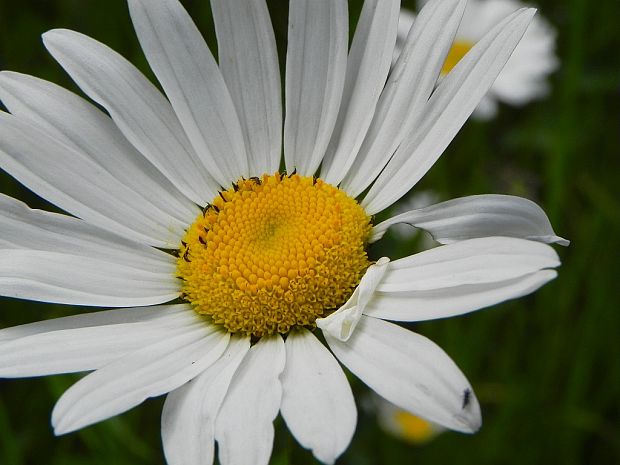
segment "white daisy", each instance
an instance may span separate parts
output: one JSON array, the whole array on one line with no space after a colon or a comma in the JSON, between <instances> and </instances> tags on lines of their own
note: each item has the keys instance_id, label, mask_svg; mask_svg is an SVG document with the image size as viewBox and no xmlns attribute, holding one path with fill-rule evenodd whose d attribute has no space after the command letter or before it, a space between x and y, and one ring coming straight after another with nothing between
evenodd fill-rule
<instances>
[{"instance_id":1,"label":"white daisy","mask_svg":"<svg viewBox=\"0 0 620 465\"><path fill-rule=\"evenodd\" d=\"M557 69L559 63L555 53L556 33L552 26L541 16L537 15L532 21L521 41L490 89L488 93L480 102L473 115L481 120L495 117L499 101L513 106L520 106L532 101L546 96L549 92L548 76ZM442 70L442 74L447 74L464 55L475 44L501 19L526 5L516 0L469 0L461 23L455 37L453 45ZM403 43L415 18L414 13L402 8L399 23L396 56L400 49L399 45ZM424 4L424 0L419 1Z\"/></svg>"},{"instance_id":2,"label":"white daisy","mask_svg":"<svg viewBox=\"0 0 620 465\"><path fill-rule=\"evenodd\" d=\"M417 416L408 411L403 409L380 397L375 395L372 400L373 404L373 409L376 413L378 425L388 434L402 440L412 444L424 444L432 440L447 429L442 427Z\"/></svg>"},{"instance_id":3,"label":"white daisy","mask_svg":"<svg viewBox=\"0 0 620 465\"><path fill-rule=\"evenodd\" d=\"M220 58L219 67L188 14L176 0L129 0L131 17L149 63L166 94L166 98L128 62L106 46L77 32L53 29L42 37L47 48L86 94L110 114L52 83L16 73L0 73L0 98L12 114L0 114L0 168L74 217L31 209L11 197L0 196L0 294L11 297L75 305L123 307L0 330L0 377L19 377L93 370L63 394L51 415L56 434L68 433L121 413L152 397L168 393L161 424L165 454L170 465L211 463L217 440L220 462L226 464L267 464L272 448L274 418L280 413L294 436L320 460L331 464L348 446L357 423L354 397L338 360L375 391L402 408L457 431L474 432L481 426L480 407L469 382L446 354L428 339L383 320L414 321L457 315L532 292L556 276L557 254L545 243L560 242L540 207L517 197L486 195L462 198L405 213L373 227L370 219L409 191L438 158L491 85L530 21L534 10L519 10L495 26L435 89L436 81L465 6L464 0L433 0L420 14L400 59L388 79L400 5L394 0L366 0L350 51L346 1L291 0L286 68L283 143L278 59L267 7L263 1L212 0ZM444 246L392 262L385 257L372 264L364 247L400 221L428 230ZM282 147L286 170L279 175ZM322 333L329 349L317 338Z\"/></svg>"}]
</instances>

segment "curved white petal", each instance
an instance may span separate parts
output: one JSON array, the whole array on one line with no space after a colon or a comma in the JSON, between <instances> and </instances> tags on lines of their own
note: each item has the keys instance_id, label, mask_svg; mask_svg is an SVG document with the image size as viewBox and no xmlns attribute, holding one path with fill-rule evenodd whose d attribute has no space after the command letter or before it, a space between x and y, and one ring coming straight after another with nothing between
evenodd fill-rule
<instances>
[{"instance_id":1,"label":"curved white petal","mask_svg":"<svg viewBox=\"0 0 620 465\"><path fill-rule=\"evenodd\" d=\"M355 430L357 418L357 413L352 392L347 379L338 363L328 350L306 328L288 335L286 342L286 365L281 378L283 391L281 413L289 429L302 446L312 450L315 457L323 463L332 464L348 446Z\"/></svg>"},{"instance_id":2,"label":"curved white petal","mask_svg":"<svg viewBox=\"0 0 620 465\"><path fill-rule=\"evenodd\" d=\"M217 417L215 428L215 437L218 443L220 464L225 465L266 465L269 461L273 445L274 431L273 422L280 408L282 389L279 377L285 366L285 350L284 343L280 335L261 338L249 351L236 372Z\"/></svg>"},{"instance_id":3,"label":"curved white petal","mask_svg":"<svg viewBox=\"0 0 620 465\"><path fill-rule=\"evenodd\" d=\"M100 324L81 327L72 327L79 321L79 317L72 317L48 326L35 323L28 330L35 333L4 342L0 342L0 377L26 377L94 370L102 367L122 357L159 341L173 336L195 322L194 312L190 309L170 312L170 308L162 308L158 307L149 308L150 317L144 313L142 318L136 318L129 315L137 309L116 310L120 315L108 312L101 312L100 320L110 319ZM0 341L2 341L4 331L0 331ZM49 330L49 326L57 326L57 329ZM70 326L64 330L63 325ZM134 321L120 322L133 319Z\"/></svg>"},{"instance_id":4,"label":"curved white petal","mask_svg":"<svg viewBox=\"0 0 620 465\"><path fill-rule=\"evenodd\" d=\"M411 133L423 117L426 105L453 40L465 7L465 0L435 0L430 2L421 10L408 34L400 56L392 70L380 98L371 124L355 161L340 187L351 196L356 197L376 178L404 138Z\"/></svg>"},{"instance_id":5,"label":"curved white petal","mask_svg":"<svg viewBox=\"0 0 620 465\"><path fill-rule=\"evenodd\" d=\"M532 293L557 276L557 272L553 270L542 270L516 278L489 283L473 284L422 291L398 292L376 292L365 308L365 313L370 316L397 321L422 321L455 316L490 306L511 299L517 298Z\"/></svg>"},{"instance_id":6,"label":"curved white petal","mask_svg":"<svg viewBox=\"0 0 620 465\"><path fill-rule=\"evenodd\" d=\"M93 258L148 271L157 271L174 273L176 259L171 255L141 243L136 242L89 224L82 220L70 216L39 210L31 209L25 204L13 198L0 194L0 245L0 249L18 249L46 251Z\"/></svg>"},{"instance_id":7,"label":"curved white petal","mask_svg":"<svg viewBox=\"0 0 620 465\"><path fill-rule=\"evenodd\" d=\"M276 44L268 9L264 0L249 2L245 0L212 0L211 4L218 41L218 58L221 71L234 103L243 130L250 166L250 172L254 175L273 173L279 169L282 141L282 108L280 75Z\"/></svg>"},{"instance_id":8,"label":"curved white petal","mask_svg":"<svg viewBox=\"0 0 620 465\"><path fill-rule=\"evenodd\" d=\"M71 432L122 413L141 403L148 398L158 396L176 389L202 372L219 358L228 345L229 335L196 316L196 323L183 331L128 355L88 375L68 389L58 401L52 413L52 424L57 435Z\"/></svg>"},{"instance_id":9,"label":"curved white petal","mask_svg":"<svg viewBox=\"0 0 620 465\"><path fill-rule=\"evenodd\" d=\"M184 385L168 394L163 408L161 432L166 460L169 465L195 465L212 464L214 455L215 443L214 438L215 420L234 374L250 347L250 339L232 336L228 347L220 359L195 378Z\"/></svg>"},{"instance_id":10,"label":"curved white petal","mask_svg":"<svg viewBox=\"0 0 620 465\"><path fill-rule=\"evenodd\" d=\"M370 242L374 242L380 239L391 225L403 223L428 231L436 241L445 244L478 237L499 236L517 237L547 243L556 243L567 246L570 242L556 235L545 213L536 203L521 197L490 194L492 195L477 195L459 198L403 213L384 221L373 227Z\"/></svg>"},{"instance_id":11,"label":"curved white petal","mask_svg":"<svg viewBox=\"0 0 620 465\"><path fill-rule=\"evenodd\" d=\"M287 171L291 172L295 169L301 174L307 176L313 175L321 162L333 131L341 101L347 63L348 33L348 11L347 2L343 0L322 1L308 0L291 0L289 7L288 43L286 64L285 95L284 152Z\"/></svg>"},{"instance_id":12,"label":"curved white petal","mask_svg":"<svg viewBox=\"0 0 620 465\"><path fill-rule=\"evenodd\" d=\"M130 144L109 117L84 100L72 93L49 82L31 76L3 71L0 75L0 99L13 115L42 129L57 139L88 157L123 184L133 191L133 196L144 205L154 206L167 214L184 222L192 221L198 214L195 204L178 191L174 185Z\"/></svg>"},{"instance_id":13,"label":"curved white petal","mask_svg":"<svg viewBox=\"0 0 620 465\"><path fill-rule=\"evenodd\" d=\"M168 97L193 146L214 178L223 186L227 187L242 176L249 176L248 160L242 130L230 94L219 69L206 43L188 13L177 0L129 0L129 6L133 24L147 59Z\"/></svg>"},{"instance_id":14,"label":"curved white petal","mask_svg":"<svg viewBox=\"0 0 620 465\"><path fill-rule=\"evenodd\" d=\"M321 169L321 178L333 185L337 185L347 172L353 162L370 124L380 95L384 87L389 70L397 32L398 15L400 8L400 0L365 0L349 53L343 94L337 121Z\"/></svg>"},{"instance_id":15,"label":"curved white petal","mask_svg":"<svg viewBox=\"0 0 620 465\"><path fill-rule=\"evenodd\" d=\"M99 311L46 320L7 328L0 330L0 342L2 343L34 335L50 332L110 325L146 322L153 322L157 319L171 315L187 313L191 308L186 304L178 304L176 305L160 305L152 307L144 307L128 308ZM184 318L183 314L180 318Z\"/></svg>"},{"instance_id":16,"label":"curved white petal","mask_svg":"<svg viewBox=\"0 0 620 465\"><path fill-rule=\"evenodd\" d=\"M333 352L342 363L365 383L380 395L399 407L428 420L454 430L469 433L477 431L481 424L480 407L469 382L447 354L433 342L422 336L390 323L377 319L364 316L360 321L358 329L351 339L345 343L326 335L326 339Z\"/></svg>"},{"instance_id":17,"label":"curved white petal","mask_svg":"<svg viewBox=\"0 0 620 465\"><path fill-rule=\"evenodd\" d=\"M45 251L2 249L0 255L0 295L23 299L76 305L121 307L150 305L170 301L179 295L179 285L174 276L174 267L165 264L163 269L148 271L95 258Z\"/></svg>"},{"instance_id":18,"label":"curved white petal","mask_svg":"<svg viewBox=\"0 0 620 465\"><path fill-rule=\"evenodd\" d=\"M362 202L362 205L369 214L375 214L386 208L411 189L435 162L473 111L488 90L515 48L535 13L535 9L522 9L508 17L494 28L479 42L470 51L441 82L429 100L425 117L417 129L399 147Z\"/></svg>"},{"instance_id":19,"label":"curved white petal","mask_svg":"<svg viewBox=\"0 0 620 465\"><path fill-rule=\"evenodd\" d=\"M358 322L361 317L366 305L371 298L375 290L388 268L389 259L386 257L382 257L374 264L369 266L357 287L347 302L336 311L327 317L317 319L316 324L323 332L327 332L333 337L342 341L347 341L353 333Z\"/></svg>"},{"instance_id":20,"label":"curved white petal","mask_svg":"<svg viewBox=\"0 0 620 465\"><path fill-rule=\"evenodd\" d=\"M377 290L384 293L395 292L423 291L469 285L493 283L518 278L546 268L554 268L560 265L559 257L552 247L541 243L522 239L503 237L489 237L462 241L435 248L391 262Z\"/></svg>"},{"instance_id":21,"label":"curved white petal","mask_svg":"<svg viewBox=\"0 0 620 465\"><path fill-rule=\"evenodd\" d=\"M77 32L66 30L52 30L43 35L44 44L53 56L65 69L85 93L107 110L118 127L129 141L182 192L189 198L201 206L209 202L216 196L219 187L208 173L201 160L193 149L170 104L158 90L130 63L107 46Z\"/></svg>"},{"instance_id":22,"label":"curved white petal","mask_svg":"<svg viewBox=\"0 0 620 465\"><path fill-rule=\"evenodd\" d=\"M177 247L187 223L172 216L151 204L89 157L56 139L34 126L11 115L0 113L0 167L34 192L65 210L95 225L150 245L167 248Z\"/></svg>"}]
</instances>

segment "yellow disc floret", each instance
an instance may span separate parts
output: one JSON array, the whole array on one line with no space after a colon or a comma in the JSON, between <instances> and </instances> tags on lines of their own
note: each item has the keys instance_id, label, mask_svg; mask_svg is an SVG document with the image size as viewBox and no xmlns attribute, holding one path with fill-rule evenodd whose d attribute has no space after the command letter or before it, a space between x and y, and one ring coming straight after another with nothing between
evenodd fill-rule
<instances>
[{"instance_id":1,"label":"yellow disc floret","mask_svg":"<svg viewBox=\"0 0 620 465\"><path fill-rule=\"evenodd\" d=\"M370 263L365 252L365 245L370 229L370 219L360 205L342 191L318 179L296 175L285 176L277 173L260 178L242 179L229 190L221 192L189 228L180 246L177 272L183 281L182 295L199 314L209 315L216 324L222 324L229 332L258 336L287 332L295 326L313 326L316 319L339 307L349 298Z\"/></svg>"}]
</instances>

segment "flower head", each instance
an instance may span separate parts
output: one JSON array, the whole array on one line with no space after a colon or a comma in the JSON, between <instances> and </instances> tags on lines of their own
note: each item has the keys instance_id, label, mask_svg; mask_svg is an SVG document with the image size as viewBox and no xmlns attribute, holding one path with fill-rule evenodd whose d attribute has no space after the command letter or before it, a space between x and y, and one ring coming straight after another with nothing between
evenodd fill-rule
<instances>
[{"instance_id":1,"label":"flower head","mask_svg":"<svg viewBox=\"0 0 620 465\"><path fill-rule=\"evenodd\" d=\"M558 60L555 54L555 30L542 16L538 15L532 21L521 41L486 95L481 101L475 111L474 116L480 119L491 119L497 112L498 101L514 106L520 106L534 100L542 98L549 93L548 76L558 68ZM464 15L442 69L442 75L446 75L481 38L502 18L524 6L519 0L468 0ZM416 16L410 11L403 9L399 21L396 57L401 45L404 41Z\"/></svg>"},{"instance_id":2,"label":"flower head","mask_svg":"<svg viewBox=\"0 0 620 465\"><path fill-rule=\"evenodd\" d=\"M324 463L332 463L348 446L356 425L355 401L339 361L382 396L402 408L456 431L475 432L481 424L479 405L469 382L446 354L430 340L384 320L413 321L458 315L531 292L555 277L559 259L548 243L562 242L539 207L524 198L487 195L462 198L403 213L376 226L371 218L407 193L433 164L487 91L527 27L534 11L525 9L508 16L487 34L435 88L436 82L466 3L458 0L433 0L422 10L392 72L389 67L396 38L399 1L367 0L349 51L347 1L291 0L285 82L284 125L276 44L265 1L212 0L220 63L216 62L193 22L177 0L128 0L138 38L165 96L126 60L101 43L71 30L53 30L43 35L46 47L86 94L108 112L51 83L18 73L0 73L0 98L11 113L0 114L0 166L20 182L73 216L33 210L11 197L0 196L0 294L11 297L76 305L116 308L0 330L0 377L17 377L92 371L64 393L51 414L56 434L68 433L121 413L154 396L168 394L162 415L162 437L169 464L211 463L216 440L222 464L266 464L271 454L274 418L280 413L296 439ZM366 246L399 221L429 231L443 246L395 261L368 259Z\"/></svg>"},{"instance_id":3,"label":"flower head","mask_svg":"<svg viewBox=\"0 0 620 465\"><path fill-rule=\"evenodd\" d=\"M431 441L446 429L442 427L417 416L406 410L400 408L388 401L376 395L372 399L372 406L376 413L378 423L382 430L390 435L409 443L420 445L427 443Z\"/></svg>"}]
</instances>

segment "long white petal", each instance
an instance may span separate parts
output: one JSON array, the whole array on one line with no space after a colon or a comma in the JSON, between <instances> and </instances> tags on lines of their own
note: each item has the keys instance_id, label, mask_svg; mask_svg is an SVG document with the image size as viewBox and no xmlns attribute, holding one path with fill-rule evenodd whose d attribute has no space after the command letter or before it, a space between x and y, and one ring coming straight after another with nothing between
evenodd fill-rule
<instances>
[{"instance_id":1,"label":"long white petal","mask_svg":"<svg viewBox=\"0 0 620 465\"><path fill-rule=\"evenodd\" d=\"M111 314L103 315L99 318L112 317L103 324L47 331L35 324L29 329L38 333L0 343L0 377L26 377L94 370L102 367L126 355L166 338L170 338L195 322L195 314L190 308L182 312L161 311L157 306L149 310L154 315L147 319L123 323L114 320L133 318L126 313L134 313L135 309L116 310L122 315ZM74 317L64 321L69 326L73 326L76 322ZM56 326L61 326L63 322L56 322ZM4 332L0 330L0 341Z\"/></svg>"},{"instance_id":2,"label":"long white petal","mask_svg":"<svg viewBox=\"0 0 620 465\"><path fill-rule=\"evenodd\" d=\"M147 59L168 97L193 146L214 178L223 186L227 187L242 176L249 176L248 160L242 130L230 94L219 69L206 43L188 13L177 0L129 0L129 6L133 24Z\"/></svg>"},{"instance_id":3,"label":"long white petal","mask_svg":"<svg viewBox=\"0 0 620 465\"><path fill-rule=\"evenodd\" d=\"M330 184L337 185L344 176L353 162L370 124L380 95L385 83L389 70L396 37L400 0L366 0L355 33L348 58L344 90L337 121L321 169L321 177Z\"/></svg>"},{"instance_id":4,"label":"long white petal","mask_svg":"<svg viewBox=\"0 0 620 465\"><path fill-rule=\"evenodd\" d=\"M402 141L419 123L424 114L426 104L433 89L453 40L465 7L465 0L435 0L426 4L417 17L409 33L399 58L390 73L389 78L378 102L376 111L363 143L347 176L340 186L352 197L358 196L378 175Z\"/></svg>"},{"instance_id":5,"label":"long white petal","mask_svg":"<svg viewBox=\"0 0 620 465\"><path fill-rule=\"evenodd\" d=\"M179 293L179 285L174 276L174 268L149 271L94 258L46 251L2 249L0 255L0 295L29 300L76 305L121 307L150 305L167 302L177 297Z\"/></svg>"},{"instance_id":6,"label":"long white petal","mask_svg":"<svg viewBox=\"0 0 620 465\"><path fill-rule=\"evenodd\" d=\"M213 14L218 41L218 55L220 68L233 100L243 131L252 174L272 173L278 170L281 156L282 134L282 109L280 76L276 43L267 5L264 0L260 0L249 2L245 0L211 0Z\"/></svg>"},{"instance_id":7,"label":"long white petal","mask_svg":"<svg viewBox=\"0 0 620 465\"><path fill-rule=\"evenodd\" d=\"M346 71L348 39L348 9L346 0L291 0L289 7L288 42L285 84L285 95L286 115L284 127L284 147L286 167L290 173L295 169L301 174L307 176L313 175L321 162L336 122L342 94Z\"/></svg>"},{"instance_id":8,"label":"long white petal","mask_svg":"<svg viewBox=\"0 0 620 465\"><path fill-rule=\"evenodd\" d=\"M89 224L82 220L70 216L39 210L30 209L27 205L13 198L0 194L0 228L1 232L0 249L17 249L47 251L99 259L148 271L161 271L174 273L175 258L171 255L149 246L131 240Z\"/></svg>"},{"instance_id":9,"label":"long white petal","mask_svg":"<svg viewBox=\"0 0 620 465\"><path fill-rule=\"evenodd\" d=\"M0 113L0 166L28 188L63 209L95 225L150 245L168 248L177 247L187 223L171 216L148 202L129 188L115 176L88 157L30 124L5 113Z\"/></svg>"},{"instance_id":10,"label":"long white petal","mask_svg":"<svg viewBox=\"0 0 620 465\"><path fill-rule=\"evenodd\" d=\"M358 326L358 330L349 341L345 343L326 335L326 339L333 352L347 368L381 396L403 409L428 420L454 430L469 433L477 431L481 424L480 407L470 384L460 370L443 350L427 338L395 325L378 319L363 317Z\"/></svg>"},{"instance_id":11,"label":"long white petal","mask_svg":"<svg viewBox=\"0 0 620 465\"><path fill-rule=\"evenodd\" d=\"M169 102L134 66L107 46L77 32L66 30L52 30L43 35L43 42L56 60L60 63L86 94L106 109L118 127L132 144L188 197L200 205L204 205L213 199L219 187L209 174L191 145Z\"/></svg>"},{"instance_id":12,"label":"long white petal","mask_svg":"<svg viewBox=\"0 0 620 465\"><path fill-rule=\"evenodd\" d=\"M191 309L186 303L176 305L160 305L152 307L144 307L128 308L99 311L40 321L33 323L11 327L0 330L0 342L6 342L34 335L57 331L99 326L146 322L152 322L160 318L172 315L188 313Z\"/></svg>"},{"instance_id":13,"label":"long white petal","mask_svg":"<svg viewBox=\"0 0 620 465\"><path fill-rule=\"evenodd\" d=\"M281 378L283 391L281 413L289 429L302 446L312 450L315 457L323 463L332 464L348 446L356 427L357 413L351 388L340 366L328 350L306 328L299 331L289 334L286 341L286 365Z\"/></svg>"},{"instance_id":14,"label":"long white petal","mask_svg":"<svg viewBox=\"0 0 620 465\"><path fill-rule=\"evenodd\" d=\"M75 384L63 394L55 406L52 416L52 422L56 434L65 434L106 419L124 412L141 403L148 398L158 396L176 389L202 372L219 358L228 345L230 335L210 325L197 317L198 322L181 333L148 346L116 361L90 374Z\"/></svg>"},{"instance_id":15,"label":"long white petal","mask_svg":"<svg viewBox=\"0 0 620 465\"><path fill-rule=\"evenodd\" d=\"M521 277L499 282L467 285L423 291L376 293L366 307L364 312L370 316L397 321L422 321L454 316L466 313L493 305L511 299L517 298L532 293L557 276L557 272L553 270L542 270Z\"/></svg>"},{"instance_id":16,"label":"long white petal","mask_svg":"<svg viewBox=\"0 0 620 465\"><path fill-rule=\"evenodd\" d=\"M285 350L284 343L280 335L261 338L250 350L236 372L217 417L215 431L215 437L218 443L220 463L227 465L266 465L269 461L273 444L274 432L273 421L277 415L281 404L282 389L279 377L285 366Z\"/></svg>"},{"instance_id":17,"label":"long white petal","mask_svg":"<svg viewBox=\"0 0 620 465\"><path fill-rule=\"evenodd\" d=\"M132 190L136 198L144 205L155 206L167 214L182 221L192 221L198 213L194 203L178 191L171 182L131 145L109 117L89 103L72 93L51 83L31 76L3 71L0 75L0 98L11 113L19 118L39 127L72 148L90 158L104 170L109 172L120 182Z\"/></svg>"},{"instance_id":18,"label":"long white petal","mask_svg":"<svg viewBox=\"0 0 620 465\"><path fill-rule=\"evenodd\" d=\"M377 287L377 292L395 292L423 291L469 285L494 283L522 277L543 269L555 268L560 265L559 257L552 247L542 243L515 238L501 237L489 237L462 241L435 248L391 262L381 282Z\"/></svg>"},{"instance_id":19,"label":"long white petal","mask_svg":"<svg viewBox=\"0 0 620 465\"><path fill-rule=\"evenodd\" d=\"M386 208L411 189L435 162L473 111L492 84L521 38L534 14L535 9L522 9L508 17L485 35L441 82L429 100L425 118L416 130L398 149L386 167L376 180L361 204L369 214L375 214Z\"/></svg>"},{"instance_id":20,"label":"long white petal","mask_svg":"<svg viewBox=\"0 0 620 465\"><path fill-rule=\"evenodd\" d=\"M379 240L391 225L403 223L428 231L436 241L445 244L478 237L499 236L518 237L548 243L556 243L567 246L570 242L556 235L546 214L536 203L520 197L505 195L475 195L455 199L400 214L380 223L373 228L370 243Z\"/></svg>"},{"instance_id":21,"label":"long white petal","mask_svg":"<svg viewBox=\"0 0 620 465\"><path fill-rule=\"evenodd\" d=\"M229 346L220 359L208 368L200 375L179 388L169 393L163 406L161 434L166 458L168 465L195 465L212 464L214 455L214 448L215 420L234 374L250 347L249 338L233 337L230 340Z\"/></svg>"}]
</instances>

